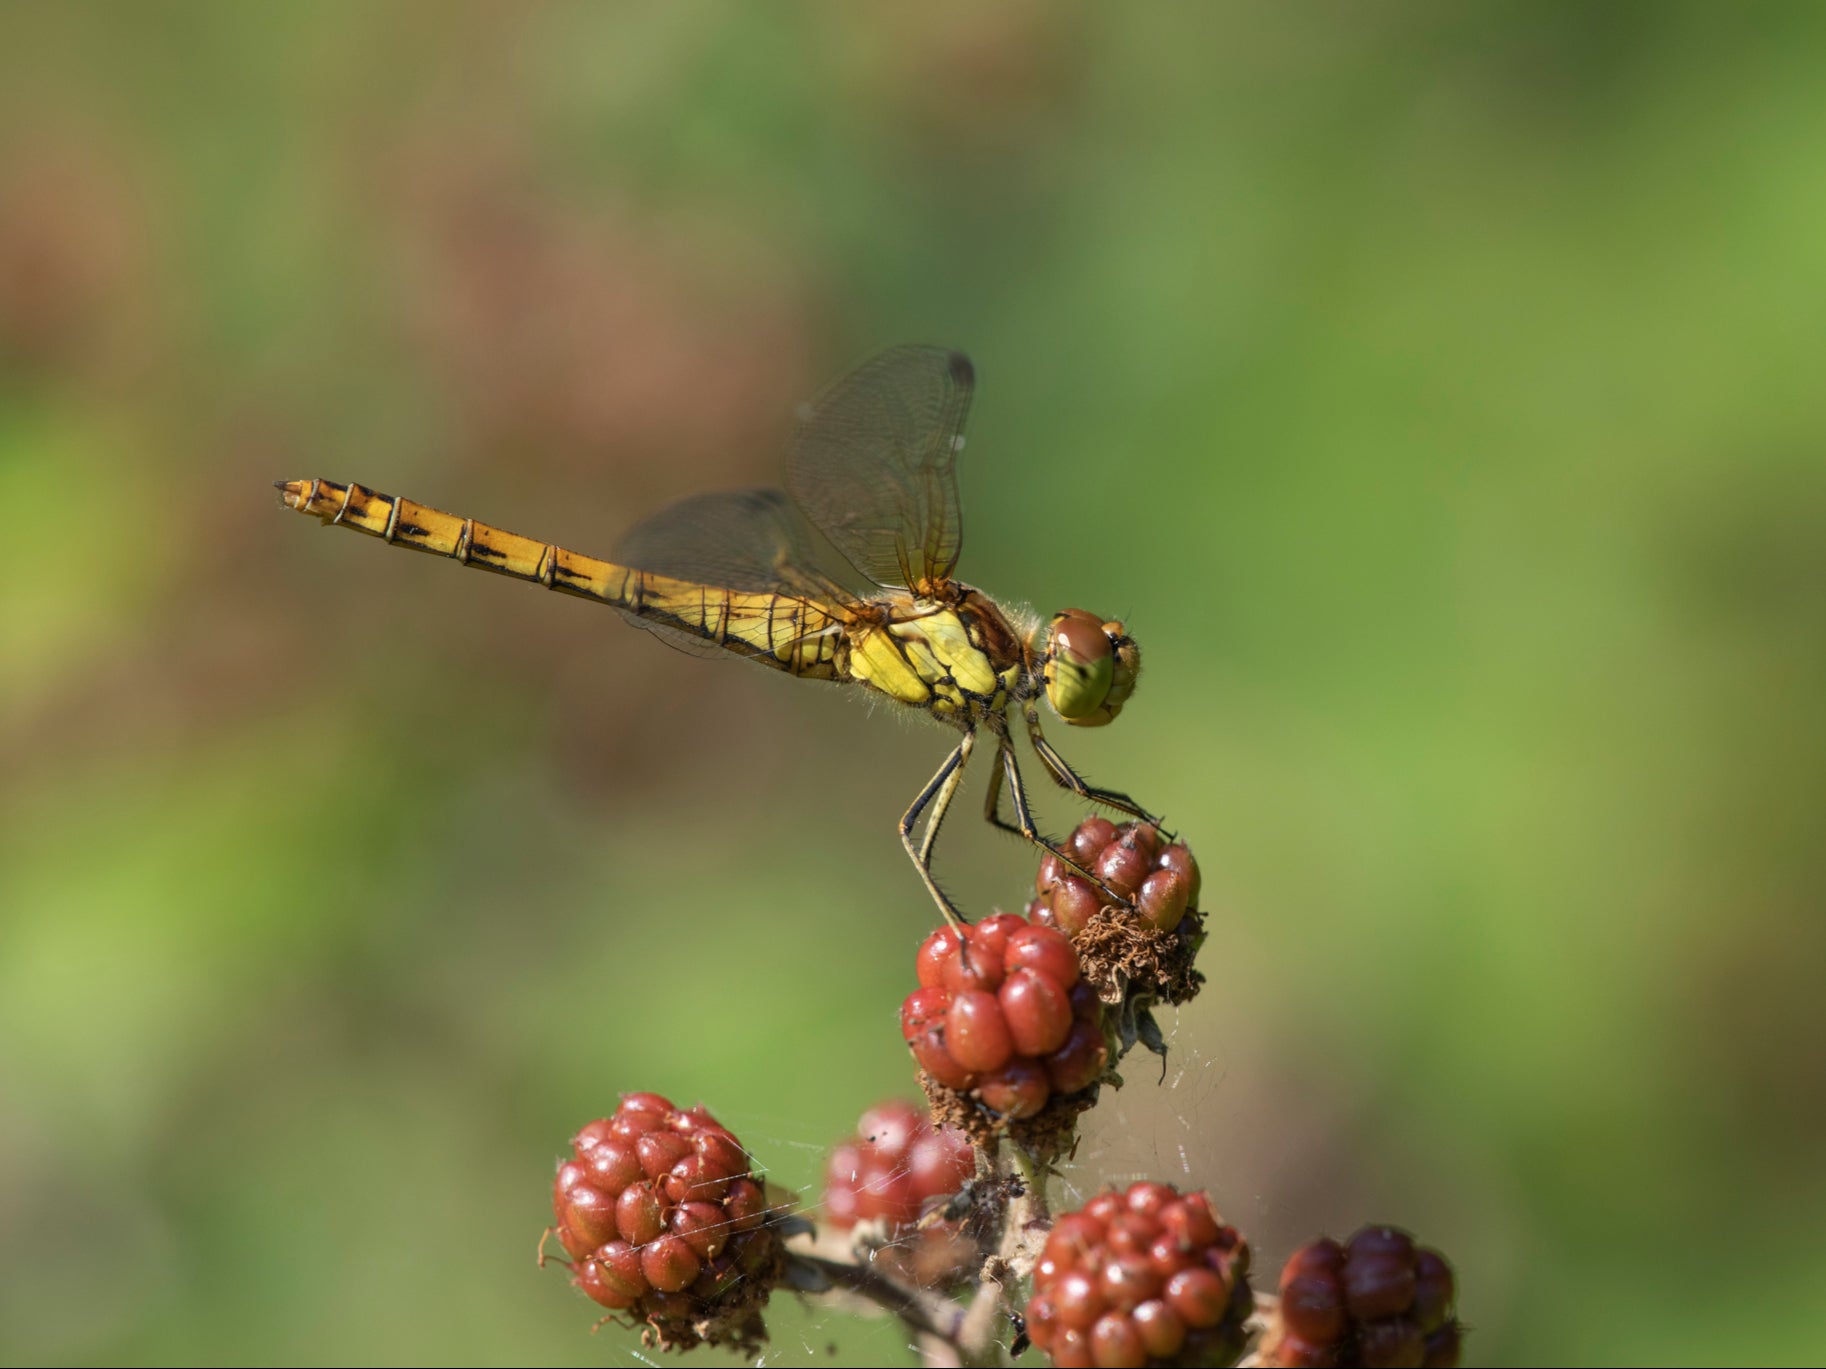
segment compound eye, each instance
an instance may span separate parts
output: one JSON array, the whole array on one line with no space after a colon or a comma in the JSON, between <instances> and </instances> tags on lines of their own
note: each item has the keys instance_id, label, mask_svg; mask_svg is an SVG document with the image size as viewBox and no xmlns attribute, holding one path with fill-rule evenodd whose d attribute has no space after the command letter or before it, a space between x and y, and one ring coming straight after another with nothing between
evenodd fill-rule
<instances>
[{"instance_id":1,"label":"compound eye","mask_svg":"<svg viewBox=\"0 0 1826 1369\"><path fill-rule=\"evenodd\" d=\"M1113 681L1103 708L1112 720L1132 694L1140 671L1140 656L1138 644L1128 636L1120 621L1104 625L1110 636L1114 653Z\"/></svg>"},{"instance_id":2,"label":"compound eye","mask_svg":"<svg viewBox=\"0 0 1826 1369\"><path fill-rule=\"evenodd\" d=\"M1044 676L1048 700L1055 711L1068 722L1096 723L1109 720L1095 717L1104 704L1115 678L1115 645L1100 619L1082 610L1068 610L1055 615L1049 627Z\"/></svg>"}]
</instances>

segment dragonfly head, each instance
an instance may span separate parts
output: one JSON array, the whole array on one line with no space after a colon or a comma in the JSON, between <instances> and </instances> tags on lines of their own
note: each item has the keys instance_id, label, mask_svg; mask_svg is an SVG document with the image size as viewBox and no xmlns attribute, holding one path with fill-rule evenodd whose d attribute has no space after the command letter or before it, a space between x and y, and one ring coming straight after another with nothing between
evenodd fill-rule
<instances>
[{"instance_id":1,"label":"dragonfly head","mask_svg":"<svg viewBox=\"0 0 1826 1369\"><path fill-rule=\"evenodd\" d=\"M1048 702L1066 723L1078 726L1101 726L1113 721L1133 691L1140 668L1139 648L1120 621L1106 622L1082 609L1071 609L1055 614L1045 629L1042 656L1042 671Z\"/></svg>"}]
</instances>

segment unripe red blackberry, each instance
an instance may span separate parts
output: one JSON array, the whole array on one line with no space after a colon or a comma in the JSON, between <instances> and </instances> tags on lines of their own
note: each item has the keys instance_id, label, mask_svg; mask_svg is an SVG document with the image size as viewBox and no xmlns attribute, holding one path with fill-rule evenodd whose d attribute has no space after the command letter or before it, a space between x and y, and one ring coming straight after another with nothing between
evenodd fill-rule
<instances>
[{"instance_id":1,"label":"unripe red blackberry","mask_svg":"<svg viewBox=\"0 0 1826 1369\"><path fill-rule=\"evenodd\" d=\"M824 1197L825 1225L843 1232L867 1226L872 1260L886 1264L907 1280L931 1287L947 1285L978 1262L975 1243L964 1235L961 1222L940 1219L934 1209L942 1208L975 1173L975 1156L968 1137L953 1127L934 1127L925 1111L898 1099L871 1108L859 1120L856 1134L835 1146L826 1167Z\"/></svg>"},{"instance_id":2,"label":"unripe red blackberry","mask_svg":"<svg viewBox=\"0 0 1826 1369\"><path fill-rule=\"evenodd\" d=\"M1201 880L1196 862L1182 842L1164 843L1157 827L1134 820L1117 827L1102 817L1085 818L1064 845L1081 868L1095 875L1112 892L1134 903L1142 918L1162 931L1171 932L1197 899ZM1119 906L1092 882L1049 853L1042 858L1035 884L1040 903L1052 916L1046 920L1075 938L1098 909Z\"/></svg>"},{"instance_id":3,"label":"unripe red blackberry","mask_svg":"<svg viewBox=\"0 0 1826 1369\"><path fill-rule=\"evenodd\" d=\"M1462 1331L1454 1315L1455 1288L1451 1268L1435 1250L1417 1247L1408 1234L1392 1227L1364 1227L1345 1245L1323 1237L1302 1247L1292 1255L1282 1271L1279 1306L1261 1346L1261 1363L1280 1366L1363 1366L1367 1369L1396 1369L1401 1366L1449 1369L1458 1364Z\"/></svg>"},{"instance_id":4,"label":"unripe red blackberry","mask_svg":"<svg viewBox=\"0 0 1826 1369\"><path fill-rule=\"evenodd\" d=\"M1169 1185L1139 1182L1124 1190L1101 1193L1079 1211L1058 1218L1035 1267L1032 1294L1025 1313L1028 1336L1060 1366L1233 1365L1241 1355L1253 1302L1247 1281L1249 1251L1238 1231L1221 1223L1203 1192L1183 1195Z\"/></svg>"},{"instance_id":5,"label":"unripe red blackberry","mask_svg":"<svg viewBox=\"0 0 1826 1369\"><path fill-rule=\"evenodd\" d=\"M657 1093L626 1094L614 1115L587 1124L572 1141L572 1157L559 1167L553 1190L556 1235L573 1261L573 1283L600 1305L647 1325L647 1340L664 1348L687 1349L704 1342L751 1350L765 1334L758 1315L783 1266L782 1244L766 1223L767 1199L748 1156L735 1138L701 1107L683 1111Z\"/></svg>"},{"instance_id":6,"label":"unripe red blackberry","mask_svg":"<svg viewBox=\"0 0 1826 1369\"><path fill-rule=\"evenodd\" d=\"M1156 826L1136 821L1117 826L1100 817L1091 817L1076 827L1064 848L1092 880L1050 853L1042 858L1036 880L1038 895L1026 909L1033 923L1057 928L1069 935L1081 958L1083 972L1112 1004L1140 999L1139 1007L1157 1000L1180 1004L1192 998L1202 980L1191 964L1203 937L1203 923L1195 908L1201 884L1197 863L1183 843L1165 842Z\"/></svg>"},{"instance_id":7,"label":"unripe red blackberry","mask_svg":"<svg viewBox=\"0 0 1826 1369\"><path fill-rule=\"evenodd\" d=\"M1036 926L1018 915L1001 913L960 929L942 928L928 936L915 957L921 986L903 1002L901 1028L933 1095L932 1085L973 1100L974 1105L944 1119L986 1138L995 1131L1040 1116L1055 1097L1080 1093L1101 1077L1109 1055L1102 1028L1103 1007L1095 993L1081 986L1078 953L1058 929Z\"/></svg>"}]
</instances>

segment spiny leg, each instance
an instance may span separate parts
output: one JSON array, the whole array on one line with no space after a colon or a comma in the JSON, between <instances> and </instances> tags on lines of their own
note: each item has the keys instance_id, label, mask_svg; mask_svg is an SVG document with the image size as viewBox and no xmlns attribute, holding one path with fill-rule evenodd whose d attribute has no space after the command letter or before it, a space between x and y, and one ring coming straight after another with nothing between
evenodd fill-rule
<instances>
[{"instance_id":1,"label":"spiny leg","mask_svg":"<svg viewBox=\"0 0 1826 1369\"><path fill-rule=\"evenodd\" d=\"M1018 827L1006 822L1000 815L999 802L1004 779L1003 763L999 749L995 767L991 771L985 799L984 816L989 823L1000 830L1019 836L1025 836ZM1007 744L1004 739L999 746L1004 749Z\"/></svg>"},{"instance_id":2,"label":"spiny leg","mask_svg":"<svg viewBox=\"0 0 1826 1369\"><path fill-rule=\"evenodd\" d=\"M947 921L954 927L961 928L964 921L953 903L938 886L931 872L929 857L938 827L955 792L974 745L975 732L966 732L962 740L915 799L900 820L898 829L903 845ZM912 831L924 811L937 799L937 804L932 813L924 842L917 848L913 842Z\"/></svg>"},{"instance_id":3,"label":"spiny leg","mask_svg":"<svg viewBox=\"0 0 1826 1369\"><path fill-rule=\"evenodd\" d=\"M1142 808L1126 794L1091 786L1076 773L1043 735L1037 710L1029 710L1026 715L1027 730L1036 754L1056 783L1083 799L1127 814L1151 825L1158 826L1159 820Z\"/></svg>"},{"instance_id":4,"label":"spiny leg","mask_svg":"<svg viewBox=\"0 0 1826 1369\"><path fill-rule=\"evenodd\" d=\"M975 732L967 733L959 748L961 755L931 801L931 811L927 820L917 859L921 866L929 869L931 853L935 845L940 826L963 778L974 744Z\"/></svg>"},{"instance_id":5,"label":"spiny leg","mask_svg":"<svg viewBox=\"0 0 1826 1369\"><path fill-rule=\"evenodd\" d=\"M1132 908L1133 902L1114 890L1094 872L1082 865L1067 846L1057 844L1040 834L1033 821L1018 763L1010 740L1005 737L1000 739L997 768L992 771L985 804L985 819L999 829L1021 837L1053 854L1072 871L1084 878L1119 905ZM1014 799L1017 823L1011 824L1002 819L999 810L999 800L1005 776Z\"/></svg>"}]
</instances>

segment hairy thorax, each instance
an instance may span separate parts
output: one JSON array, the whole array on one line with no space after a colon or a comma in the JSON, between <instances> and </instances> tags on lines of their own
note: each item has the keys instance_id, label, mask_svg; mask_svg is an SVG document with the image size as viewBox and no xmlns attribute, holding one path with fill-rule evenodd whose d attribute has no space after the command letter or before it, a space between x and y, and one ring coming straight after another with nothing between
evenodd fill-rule
<instances>
[{"instance_id":1,"label":"hairy thorax","mask_svg":"<svg viewBox=\"0 0 1826 1369\"><path fill-rule=\"evenodd\" d=\"M852 678L900 702L928 711L935 719L966 729L1004 716L1010 702L1031 698L1037 680L1027 647L997 604L973 589L959 585L947 602L903 593L881 603L882 612L870 621L854 623L849 631L847 669Z\"/></svg>"}]
</instances>

